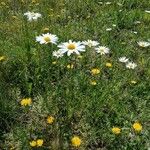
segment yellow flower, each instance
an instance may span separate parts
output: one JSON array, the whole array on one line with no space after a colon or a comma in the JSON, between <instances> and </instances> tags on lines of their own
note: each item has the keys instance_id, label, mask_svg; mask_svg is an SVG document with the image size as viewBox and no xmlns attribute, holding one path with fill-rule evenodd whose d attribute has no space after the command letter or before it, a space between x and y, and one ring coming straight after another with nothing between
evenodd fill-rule
<instances>
[{"instance_id":1,"label":"yellow flower","mask_svg":"<svg viewBox=\"0 0 150 150\"><path fill-rule=\"evenodd\" d=\"M53 66L54 65L58 63L55 61L52 62Z\"/></svg>"},{"instance_id":2,"label":"yellow flower","mask_svg":"<svg viewBox=\"0 0 150 150\"><path fill-rule=\"evenodd\" d=\"M41 147L43 144L44 143L43 139L37 139L36 144L37 142L37 147Z\"/></svg>"},{"instance_id":3,"label":"yellow flower","mask_svg":"<svg viewBox=\"0 0 150 150\"><path fill-rule=\"evenodd\" d=\"M27 106L31 105L32 101L31 98L25 98L23 99L22 99L20 103L22 107L23 106L26 106L29 105Z\"/></svg>"},{"instance_id":4,"label":"yellow flower","mask_svg":"<svg viewBox=\"0 0 150 150\"><path fill-rule=\"evenodd\" d=\"M96 68L93 68L91 71L92 76L93 75L96 75L100 73L100 69Z\"/></svg>"},{"instance_id":5,"label":"yellow flower","mask_svg":"<svg viewBox=\"0 0 150 150\"><path fill-rule=\"evenodd\" d=\"M49 31L49 27L48 29L47 27L43 29L43 32L48 32Z\"/></svg>"},{"instance_id":6,"label":"yellow flower","mask_svg":"<svg viewBox=\"0 0 150 150\"><path fill-rule=\"evenodd\" d=\"M113 133L116 134L120 134L121 133L121 129L118 127L113 127L112 130Z\"/></svg>"},{"instance_id":7,"label":"yellow flower","mask_svg":"<svg viewBox=\"0 0 150 150\"><path fill-rule=\"evenodd\" d=\"M112 64L111 63L107 63L105 64L107 68L108 67L111 68L112 66Z\"/></svg>"},{"instance_id":8,"label":"yellow flower","mask_svg":"<svg viewBox=\"0 0 150 150\"><path fill-rule=\"evenodd\" d=\"M6 57L4 56L0 56L0 61L2 61L6 60Z\"/></svg>"},{"instance_id":9,"label":"yellow flower","mask_svg":"<svg viewBox=\"0 0 150 150\"><path fill-rule=\"evenodd\" d=\"M133 124L133 126L134 130L140 132L142 129L142 125L140 123L136 122Z\"/></svg>"},{"instance_id":10,"label":"yellow flower","mask_svg":"<svg viewBox=\"0 0 150 150\"><path fill-rule=\"evenodd\" d=\"M81 140L78 136L74 136L71 140L72 146L77 147L79 147L81 144Z\"/></svg>"},{"instance_id":11,"label":"yellow flower","mask_svg":"<svg viewBox=\"0 0 150 150\"><path fill-rule=\"evenodd\" d=\"M133 80L131 82L132 84L136 84L138 82Z\"/></svg>"},{"instance_id":12,"label":"yellow flower","mask_svg":"<svg viewBox=\"0 0 150 150\"><path fill-rule=\"evenodd\" d=\"M47 122L48 124L52 124L54 121L54 117L50 116L47 117Z\"/></svg>"},{"instance_id":13,"label":"yellow flower","mask_svg":"<svg viewBox=\"0 0 150 150\"><path fill-rule=\"evenodd\" d=\"M98 83L95 81L91 81L90 84L92 85L96 85Z\"/></svg>"},{"instance_id":14,"label":"yellow flower","mask_svg":"<svg viewBox=\"0 0 150 150\"><path fill-rule=\"evenodd\" d=\"M72 64L68 64L67 67L69 69L73 69L74 65Z\"/></svg>"},{"instance_id":15,"label":"yellow flower","mask_svg":"<svg viewBox=\"0 0 150 150\"><path fill-rule=\"evenodd\" d=\"M30 142L30 146L33 147L35 147L37 144L35 140L34 140Z\"/></svg>"}]
</instances>

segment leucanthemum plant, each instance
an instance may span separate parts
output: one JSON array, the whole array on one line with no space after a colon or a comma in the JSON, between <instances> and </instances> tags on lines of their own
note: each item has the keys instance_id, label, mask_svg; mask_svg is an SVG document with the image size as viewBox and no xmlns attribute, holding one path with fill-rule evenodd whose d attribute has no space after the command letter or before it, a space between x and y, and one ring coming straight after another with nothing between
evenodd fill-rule
<instances>
[{"instance_id":1,"label":"leucanthemum plant","mask_svg":"<svg viewBox=\"0 0 150 150\"><path fill-rule=\"evenodd\" d=\"M28 20L28 21L32 21L36 20L41 17L43 16L39 13L36 13L28 11L29 12L24 13L24 16L26 16Z\"/></svg>"},{"instance_id":2,"label":"leucanthemum plant","mask_svg":"<svg viewBox=\"0 0 150 150\"><path fill-rule=\"evenodd\" d=\"M49 43L56 44L58 40L58 37L56 35L49 33L45 33L47 34L43 34L41 35L36 37L36 41L40 43L41 44L48 44Z\"/></svg>"},{"instance_id":3,"label":"leucanthemum plant","mask_svg":"<svg viewBox=\"0 0 150 150\"><path fill-rule=\"evenodd\" d=\"M137 66L137 64L133 62L127 62L126 64L126 68L131 69L135 69Z\"/></svg>"},{"instance_id":4,"label":"leucanthemum plant","mask_svg":"<svg viewBox=\"0 0 150 150\"><path fill-rule=\"evenodd\" d=\"M81 43L83 42L77 41L79 42L75 42L71 40L67 41L69 42L65 42L58 45L59 50L62 54L67 53L67 56L71 56L69 55L76 53L74 54L80 55L80 52L85 52L85 46Z\"/></svg>"},{"instance_id":5,"label":"leucanthemum plant","mask_svg":"<svg viewBox=\"0 0 150 150\"><path fill-rule=\"evenodd\" d=\"M100 47L95 48L96 52L100 54L100 55L104 55L109 53L110 51L111 50L107 47L103 46L98 46Z\"/></svg>"},{"instance_id":6,"label":"leucanthemum plant","mask_svg":"<svg viewBox=\"0 0 150 150\"><path fill-rule=\"evenodd\" d=\"M86 46L91 47L95 47L99 45L99 42L91 40L89 40L81 42Z\"/></svg>"},{"instance_id":7,"label":"leucanthemum plant","mask_svg":"<svg viewBox=\"0 0 150 150\"><path fill-rule=\"evenodd\" d=\"M53 51L52 55L57 58L59 58L63 57L63 53L59 50L57 51Z\"/></svg>"},{"instance_id":8,"label":"leucanthemum plant","mask_svg":"<svg viewBox=\"0 0 150 150\"><path fill-rule=\"evenodd\" d=\"M137 42L140 47L145 48L150 46L150 42L142 41L138 41L140 42Z\"/></svg>"},{"instance_id":9,"label":"leucanthemum plant","mask_svg":"<svg viewBox=\"0 0 150 150\"><path fill-rule=\"evenodd\" d=\"M120 57L118 60L120 61L118 62L127 63L129 59L124 56L125 57Z\"/></svg>"}]
</instances>

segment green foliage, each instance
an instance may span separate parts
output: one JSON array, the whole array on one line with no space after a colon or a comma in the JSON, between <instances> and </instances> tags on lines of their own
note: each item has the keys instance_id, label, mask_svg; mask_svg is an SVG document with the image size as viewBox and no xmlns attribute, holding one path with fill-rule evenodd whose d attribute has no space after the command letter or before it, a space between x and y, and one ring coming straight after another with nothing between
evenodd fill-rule
<instances>
[{"instance_id":1,"label":"green foliage","mask_svg":"<svg viewBox=\"0 0 150 150\"><path fill-rule=\"evenodd\" d=\"M117 150L136 149L145 150L150 147L149 139L150 135L149 128L149 92L150 86L149 84L150 78L149 48L143 48L138 47L137 42L141 40L147 40L150 36L150 14L143 12L148 9L150 1L140 0L114 0L111 4L107 4L104 0L102 5L98 0L37 0L34 2L22 0L7 0L0 3L1 14L0 23L0 43L1 47L0 52L0 56L6 56L5 60L0 61L0 149L6 149L26 150L31 149L29 142L35 139L43 139L44 143L42 147L32 149L44 150L48 149L59 150L65 150L74 149L71 144L71 139L74 135L78 135L82 141L82 145L77 149L86 150ZM83 55L83 59L75 56L70 57L64 56L63 58L57 59L52 56L52 52L58 49L56 45L46 44L48 45L41 45L35 41L35 37L46 32L44 28L48 28L50 33L56 34L59 38L59 42L64 42L70 39L77 41L82 41L90 39L97 40L101 45L105 45L109 47L112 52L107 56L95 55L90 47ZM137 63L138 67L134 70L127 70L117 59L122 56L126 56ZM32 11L41 13L43 17L36 21L30 22L22 14L28 11ZM139 133L135 132L132 126L135 121L139 121L143 126L143 130ZM31 106L24 107L20 105L21 99L31 97L32 101ZM121 135L114 135L111 130L115 126L121 127ZM91 76L91 69L96 67L101 70L99 75ZM55 118L52 125L47 124L46 119L49 115ZM74 64L73 70L67 68L67 64ZM107 62L113 63L111 68L105 67ZM91 85L90 81L96 81L97 85ZM112 28L112 31L106 31L107 28ZM130 82L137 81L136 85ZM142 22L140 24L136 23L138 21ZM137 30L137 34L132 33ZM52 63L56 61L56 64Z\"/></svg>"}]
</instances>

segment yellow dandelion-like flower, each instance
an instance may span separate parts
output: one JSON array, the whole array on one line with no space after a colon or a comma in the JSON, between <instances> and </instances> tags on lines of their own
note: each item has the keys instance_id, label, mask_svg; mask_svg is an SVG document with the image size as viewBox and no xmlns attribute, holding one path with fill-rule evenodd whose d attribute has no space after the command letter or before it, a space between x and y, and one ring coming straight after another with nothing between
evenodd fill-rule
<instances>
[{"instance_id":1,"label":"yellow dandelion-like flower","mask_svg":"<svg viewBox=\"0 0 150 150\"><path fill-rule=\"evenodd\" d=\"M120 134L121 133L121 129L118 127L113 127L112 130L113 133L116 134Z\"/></svg>"},{"instance_id":2,"label":"yellow dandelion-like flower","mask_svg":"<svg viewBox=\"0 0 150 150\"><path fill-rule=\"evenodd\" d=\"M6 60L6 57L4 56L0 56L0 61L2 61Z\"/></svg>"},{"instance_id":3,"label":"yellow dandelion-like flower","mask_svg":"<svg viewBox=\"0 0 150 150\"><path fill-rule=\"evenodd\" d=\"M111 65L113 64L109 63L104 64L107 66L105 67L111 68L113 66Z\"/></svg>"},{"instance_id":4,"label":"yellow dandelion-like flower","mask_svg":"<svg viewBox=\"0 0 150 150\"><path fill-rule=\"evenodd\" d=\"M92 76L93 75L96 75L100 73L100 69L96 68L93 68L91 71Z\"/></svg>"},{"instance_id":5,"label":"yellow dandelion-like flower","mask_svg":"<svg viewBox=\"0 0 150 150\"><path fill-rule=\"evenodd\" d=\"M37 142L37 147L41 147L43 144L44 143L43 139L37 139L36 144Z\"/></svg>"},{"instance_id":6,"label":"yellow dandelion-like flower","mask_svg":"<svg viewBox=\"0 0 150 150\"><path fill-rule=\"evenodd\" d=\"M50 116L47 117L47 122L48 124L52 124L54 121L54 117Z\"/></svg>"},{"instance_id":7,"label":"yellow dandelion-like flower","mask_svg":"<svg viewBox=\"0 0 150 150\"><path fill-rule=\"evenodd\" d=\"M97 82L95 81L91 81L90 84L93 85L97 85Z\"/></svg>"},{"instance_id":8,"label":"yellow dandelion-like flower","mask_svg":"<svg viewBox=\"0 0 150 150\"><path fill-rule=\"evenodd\" d=\"M45 27L43 30L43 32L48 32L49 30L49 28Z\"/></svg>"},{"instance_id":9,"label":"yellow dandelion-like flower","mask_svg":"<svg viewBox=\"0 0 150 150\"><path fill-rule=\"evenodd\" d=\"M68 64L67 67L69 69L73 69L74 65L72 64Z\"/></svg>"},{"instance_id":10,"label":"yellow dandelion-like flower","mask_svg":"<svg viewBox=\"0 0 150 150\"><path fill-rule=\"evenodd\" d=\"M138 132L140 132L142 129L142 125L140 123L136 122L133 124L133 126L134 130Z\"/></svg>"},{"instance_id":11,"label":"yellow dandelion-like flower","mask_svg":"<svg viewBox=\"0 0 150 150\"><path fill-rule=\"evenodd\" d=\"M30 142L30 146L33 147L35 147L37 144L35 140L34 140Z\"/></svg>"},{"instance_id":12,"label":"yellow dandelion-like flower","mask_svg":"<svg viewBox=\"0 0 150 150\"><path fill-rule=\"evenodd\" d=\"M81 140L78 136L74 136L71 140L72 146L77 147L79 147L81 144Z\"/></svg>"},{"instance_id":13,"label":"yellow dandelion-like flower","mask_svg":"<svg viewBox=\"0 0 150 150\"><path fill-rule=\"evenodd\" d=\"M22 99L20 103L22 107L23 106L27 106L31 105L32 101L32 99L30 98L26 98Z\"/></svg>"}]
</instances>

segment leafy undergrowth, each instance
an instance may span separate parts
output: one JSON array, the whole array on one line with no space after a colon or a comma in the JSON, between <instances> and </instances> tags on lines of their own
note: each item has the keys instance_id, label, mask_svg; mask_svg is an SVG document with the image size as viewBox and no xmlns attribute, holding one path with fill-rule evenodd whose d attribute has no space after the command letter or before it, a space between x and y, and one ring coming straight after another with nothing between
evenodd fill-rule
<instances>
[{"instance_id":1,"label":"leafy undergrowth","mask_svg":"<svg viewBox=\"0 0 150 150\"><path fill-rule=\"evenodd\" d=\"M87 150L120 150L133 149L146 150L150 148L149 102L150 98L149 92L150 86L150 55L149 51L150 41L150 14L149 9L150 2L143 0L114 0L110 2L93 0L34 0L30 1L20 0L6 0L0 2L1 15L0 24L0 91L0 149L23 150L37 149L66 150L76 149ZM39 18L29 20L28 15L23 14L29 11L41 14ZM47 32L55 35L58 39L52 38L52 36L44 38L38 35L48 36ZM91 46L88 40L94 40L97 44ZM78 51L73 51L76 46ZM44 44L40 43L44 39ZM62 45L64 49L61 49Z\"/></svg>"}]
</instances>

